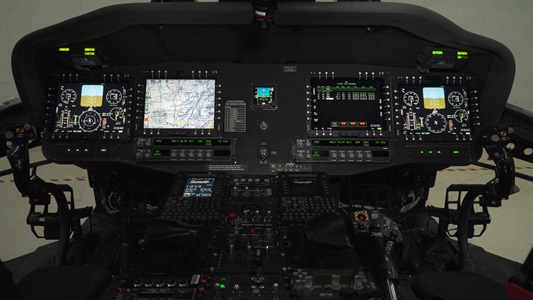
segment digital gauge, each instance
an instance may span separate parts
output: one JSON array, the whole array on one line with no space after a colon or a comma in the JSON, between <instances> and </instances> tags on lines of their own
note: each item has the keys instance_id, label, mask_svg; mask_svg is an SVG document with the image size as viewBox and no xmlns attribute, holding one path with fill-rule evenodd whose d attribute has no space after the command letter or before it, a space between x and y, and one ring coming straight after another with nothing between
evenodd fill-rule
<instances>
[{"instance_id":1,"label":"digital gauge","mask_svg":"<svg viewBox=\"0 0 533 300\"><path fill-rule=\"evenodd\" d=\"M436 111L433 112L426 117L425 124L429 132L438 134L443 132L446 130L447 126L447 120L445 116L441 114Z\"/></svg>"},{"instance_id":2,"label":"digital gauge","mask_svg":"<svg viewBox=\"0 0 533 300\"><path fill-rule=\"evenodd\" d=\"M409 91L404 94L403 99L404 103L409 106L418 105L419 101L419 97L418 94L412 91Z\"/></svg>"},{"instance_id":3,"label":"digital gauge","mask_svg":"<svg viewBox=\"0 0 533 300\"><path fill-rule=\"evenodd\" d=\"M113 133L120 134L125 131L126 115L126 103L127 83L122 83L60 82L58 85L58 94L56 99L54 132L73 134L78 133L82 134Z\"/></svg>"},{"instance_id":4,"label":"digital gauge","mask_svg":"<svg viewBox=\"0 0 533 300\"><path fill-rule=\"evenodd\" d=\"M458 135L471 135L470 108L468 86L464 85L399 85L399 114L398 119L402 134L451 136Z\"/></svg>"},{"instance_id":5,"label":"digital gauge","mask_svg":"<svg viewBox=\"0 0 533 300\"><path fill-rule=\"evenodd\" d=\"M107 102L112 105L116 105L120 103L122 101L123 97L123 95L121 91L117 89L111 89L111 90L107 92L106 97Z\"/></svg>"},{"instance_id":6,"label":"digital gauge","mask_svg":"<svg viewBox=\"0 0 533 300\"><path fill-rule=\"evenodd\" d=\"M75 90L71 89L66 89L62 91L60 97L61 101L66 104L70 104L71 102L75 102L77 98L77 94Z\"/></svg>"}]
</instances>

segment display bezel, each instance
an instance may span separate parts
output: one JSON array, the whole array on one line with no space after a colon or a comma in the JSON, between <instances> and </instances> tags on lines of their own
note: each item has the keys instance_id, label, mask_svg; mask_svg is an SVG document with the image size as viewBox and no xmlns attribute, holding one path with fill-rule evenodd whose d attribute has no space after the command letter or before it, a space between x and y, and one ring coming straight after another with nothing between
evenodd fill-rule
<instances>
[{"instance_id":1,"label":"display bezel","mask_svg":"<svg viewBox=\"0 0 533 300\"><path fill-rule=\"evenodd\" d=\"M220 135L222 125L221 116L221 105L222 101L220 95L221 86L219 80L217 72L197 71L184 72L154 71L148 72L144 71L139 75L137 93L137 98L139 105L139 110L136 122L136 136L185 136L189 137L200 136L206 137ZM213 128L149 128L145 127L145 122L146 94L147 84L148 80L214 80L214 103ZM172 76L166 74L188 74L190 75Z\"/></svg>"},{"instance_id":2,"label":"display bezel","mask_svg":"<svg viewBox=\"0 0 533 300\"><path fill-rule=\"evenodd\" d=\"M134 97L135 76L128 74L102 73L80 74L68 72L51 74L48 85L47 104L44 131L44 137L48 139L58 140L65 139L92 139L96 138L100 139L117 140L127 139L131 137L132 111L132 104ZM73 129L61 129L56 126L58 120L57 115L58 109L69 104L62 103L61 107L59 105L61 93L60 88L62 85L67 86L78 86L80 90L80 94L76 100L77 104L72 107L78 110L88 107L84 112L80 112L80 116L86 111L96 111L101 116L107 117L115 107L114 104L106 103L106 92L110 86L115 88L120 86L122 96L121 101L122 105L116 107L122 108L123 116L123 130L112 130L102 131L99 127L92 131L89 130L85 131L78 125L79 128ZM81 89L88 85L95 86L105 86L102 90L102 100L104 103L100 106L108 109L91 109L91 107L81 103Z\"/></svg>"},{"instance_id":3,"label":"display bezel","mask_svg":"<svg viewBox=\"0 0 533 300\"><path fill-rule=\"evenodd\" d=\"M395 136L398 141L426 141L459 142L468 142L472 141L480 125L479 120L479 103L478 94L474 78L470 75L466 74L451 76L443 75L421 76L400 76L393 78L394 95L395 102L394 125ZM411 90L421 90L423 95L425 89L443 89L446 108L442 108L422 107L418 109L424 112L424 117L431 115L430 110L436 111L435 117L444 116L444 121L449 123L451 119L455 132L449 132L452 130L445 129L441 132L433 132L428 129L423 131L417 132L414 130L404 130L404 116L409 105L408 103L404 103L404 94L408 93L401 91L407 87L411 87ZM449 116L448 112L454 110L463 110L468 108L469 127L469 131L461 132L455 124L460 122L454 122ZM454 92L461 89L465 89L467 97L463 99L463 103L459 105L454 105L450 103L448 97ZM423 106L424 96L419 94L418 106ZM439 106L438 102L433 104Z\"/></svg>"},{"instance_id":4,"label":"display bezel","mask_svg":"<svg viewBox=\"0 0 533 300\"><path fill-rule=\"evenodd\" d=\"M307 137L388 137L392 135L390 104L390 95L389 91L390 83L390 77L384 72L360 72L353 74L339 74L334 77L329 77L317 76L314 72L307 77L306 129ZM313 94L314 90L314 82L319 81L324 81L326 80L348 80L359 83L366 83L379 82L380 98L375 100L379 102L379 112L381 120L381 128L362 128L356 124L353 126L340 126L336 128L314 128L313 124L314 108L314 102L317 96ZM368 122L368 120L358 120L358 122Z\"/></svg>"}]
</instances>

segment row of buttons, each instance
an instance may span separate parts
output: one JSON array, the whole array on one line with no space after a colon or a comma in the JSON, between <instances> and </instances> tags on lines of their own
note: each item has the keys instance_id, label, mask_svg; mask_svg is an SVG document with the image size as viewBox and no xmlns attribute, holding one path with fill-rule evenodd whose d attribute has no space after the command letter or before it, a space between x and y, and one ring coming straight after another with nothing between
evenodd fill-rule
<instances>
[{"instance_id":1,"label":"row of buttons","mask_svg":"<svg viewBox=\"0 0 533 300\"><path fill-rule=\"evenodd\" d=\"M170 156L171 159L190 160L211 160L213 157L213 150L171 150L167 153L163 153L161 149L160 151L156 150L152 151L146 150L139 150L136 154L136 159L146 159L162 157L166 157Z\"/></svg>"},{"instance_id":2,"label":"row of buttons","mask_svg":"<svg viewBox=\"0 0 533 300\"><path fill-rule=\"evenodd\" d=\"M318 151L306 150L297 150L297 154L296 156L297 160L309 160L318 159L329 158L330 161L346 161L357 162L372 161L373 156L372 151L365 151L359 150L355 151L351 150L346 151L342 150L336 150L326 151L328 154L328 156L322 156Z\"/></svg>"}]
</instances>

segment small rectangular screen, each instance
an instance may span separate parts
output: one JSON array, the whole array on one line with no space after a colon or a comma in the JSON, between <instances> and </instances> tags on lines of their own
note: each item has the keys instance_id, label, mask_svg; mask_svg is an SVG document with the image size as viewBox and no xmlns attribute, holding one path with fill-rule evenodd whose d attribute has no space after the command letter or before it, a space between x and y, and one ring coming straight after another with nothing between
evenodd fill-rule
<instances>
[{"instance_id":1,"label":"small rectangular screen","mask_svg":"<svg viewBox=\"0 0 533 300\"><path fill-rule=\"evenodd\" d=\"M182 197L186 198L193 197L211 197L213 193L213 189L215 182L215 178L209 177L192 177L187 179L187 181Z\"/></svg>"},{"instance_id":2,"label":"small rectangular screen","mask_svg":"<svg viewBox=\"0 0 533 300\"><path fill-rule=\"evenodd\" d=\"M123 83L80 83L64 82L58 84L58 90L56 102L55 117L55 125L54 132L59 133L123 133L125 130L126 114L127 84Z\"/></svg>"},{"instance_id":3,"label":"small rectangular screen","mask_svg":"<svg viewBox=\"0 0 533 300\"><path fill-rule=\"evenodd\" d=\"M385 127L382 109L383 102L382 95L383 80L357 80L349 78L340 78L338 79L315 79L311 80L312 93L311 98L312 102L311 113L311 129L316 130L381 130Z\"/></svg>"},{"instance_id":4,"label":"small rectangular screen","mask_svg":"<svg viewBox=\"0 0 533 300\"><path fill-rule=\"evenodd\" d=\"M214 129L215 125L215 109L216 81L213 79L147 79L146 84L144 126L145 129Z\"/></svg>"},{"instance_id":5,"label":"small rectangular screen","mask_svg":"<svg viewBox=\"0 0 533 300\"><path fill-rule=\"evenodd\" d=\"M254 105L259 106L263 106L270 105L274 104L274 87L270 86L257 86L255 87L254 88Z\"/></svg>"},{"instance_id":6,"label":"small rectangular screen","mask_svg":"<svg viewBox=\"0 0 533 300\"><path fill-rule=\"evenodd\" d=\"M317 177L290 177L290 188L292 197L311 197L322 196L319 185Z\"/></svg>"},{"instance_id":7,"label":"small rectangular screen","mask_svg":"<svg viewBox=\"0 0 533 300\"><path fill-rule=\"evenodd\" d=\"M435 134L442 135L471 134L470 103L468 90L468 86L464 85L437 85L433 86L413 85L399 85L400 97L400 112L403 129L403 134L417 134L424 135Z\"/></svg>"}]
</instances>

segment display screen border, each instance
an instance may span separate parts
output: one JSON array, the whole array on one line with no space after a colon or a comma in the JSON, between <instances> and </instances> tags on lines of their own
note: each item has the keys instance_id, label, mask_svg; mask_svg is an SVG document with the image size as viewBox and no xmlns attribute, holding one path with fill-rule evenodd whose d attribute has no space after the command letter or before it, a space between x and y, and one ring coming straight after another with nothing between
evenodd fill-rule
<instances>
[{"instance_id":1,"label":"display screen border","mask_svg":"<svg viewBox=\"0 0 533 300\"><path fill-rule=\"evenodd\" d=\"M346 73L335 77L335 78L350 79L356 82L373 81L381 81L382 85L381 97L382 103L381 109L382 119L382 126L381 130L371 129L352 129L349 127L342 129L321 130L312 128L312 114L313 112L311 108L313 104L311 95L313 89L312 84L313 80L328 79L311 74L307 76L306 80L307 84L306 115L306 132L308 137L384 137L388 137L392 136L392 127L390 106L392 106L390 96L388 92L388 88L390 84L390 76L385 72L380 72L376 74L373 72L358 72L354 74Z\"/></svg>"},{"instance_id":2,"label":"display screen border","mask_svg":"<svg viewBox=\"0 0 533 300\"><path fill-rule=\"evenodd\" d=\"M199 71L195 72L191 71L189 76L172 76L160 75L163 74L168 74L168 71L145 71L140 74L138 78L137 97L139 109L135 124L137 136L187 136L191 137L195 136L202 137L216 136L221 132L222 124L222 100L220 96L221 90L220 81L216 73ZM188 128L144 128L145 123L144 123L146 99L146 84L147 80L215 80L214 118L214 129ZM180 74L187 74L187 72L180 72Z\"/></svg>"},{"instance_id":3,"label":"display screen border","mask_svg":"<svg viewBox=\"0 0 533 300\"><path fill-rule=\"evenodd\" d=\"M44 138L55 140L70 139L77 139L81 140L92 139L122 140L131 138L131 133L133 120L132 107L133 109L134 89L136 76L128 73L92 73L82 74L68 72L59 72L51 74L48 84L48 88L46 114L44 128ZM124 84L126 89L125 104L121 107L125 108L125 114L124 129L121 133L113 131L109 132L94 131L90 132L73 132L67 130L56 132L56 111L59 94L59 85L63 83L86 85L115 84Z\"/></svg>"},{"instance_id":4,"label":"display screen border","mask_svg":"<svg viewBox=\"0 0 533 300\"><path fill-rule=\"evenodd\" d=\"M468 74L457 74L452 77L445 75L434 74L430 76L399 76L392 78L392 85L395 97L394 110L394 122L395 126L394 130L397 141L419 142L424 141L451 142L469 142L473 141L480 127L479 104L479 96L476 83L474 77ZM402 115L399 111L403 105L403 101L400 88L402 86L423 86L430 87L453 86L466 86L468 89L468 103L470 123L470 130L469 134L461 133L429 133L425 134L415 133L405 133L403 130ZM448 105L447 98L445 103ZM423 99L418 100L423 102Z\"/></svg>"}]
</instances>

